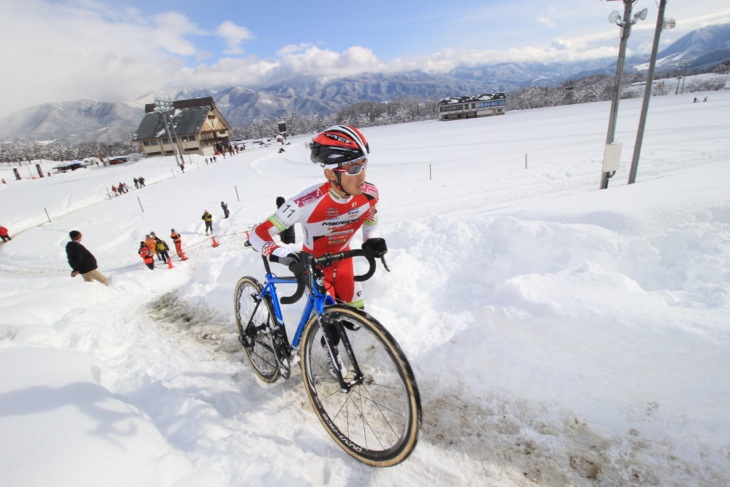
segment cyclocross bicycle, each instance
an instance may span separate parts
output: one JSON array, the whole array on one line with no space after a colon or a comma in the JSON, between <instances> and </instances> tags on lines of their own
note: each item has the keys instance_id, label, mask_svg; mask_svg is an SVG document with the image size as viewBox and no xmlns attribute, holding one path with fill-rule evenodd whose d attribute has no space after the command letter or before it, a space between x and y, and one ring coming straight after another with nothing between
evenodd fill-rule
<instances>
[{"instance_id":1,"label":"cyclocross bicycle","mask_svg":"<svg viewBox=\"0 0 730 487\"><path fill-rule=\"evenodd\" d=\"M303 253L301 262L292 267L295 276L279 277L272 273L267 257L262 256L266 272L264 284L249 276L239 279L235 290L234 303L239 338L249 362L257 376L266 383L273 383L280 377L290 378L292 364L299 361L306 390L314 411L331 438L351 456L371 466L390 466L400 463L410 455L416 445L421 423L420 396L412 369L400 347L388 331L373 317L364 311L337 302L325 291L322 269L340 260L353 257L365 257L369 263L368 272L354 278L359 281L367 280L374 274L376 265L374 253L367 249L356 249L315 258ZM308 297L297 328L290 343L286 332L281 304L292 304L300 299L306 290ZM276 285L297 283L297 288L293 295L278 298Z\"/></svg>"}]
</instances>

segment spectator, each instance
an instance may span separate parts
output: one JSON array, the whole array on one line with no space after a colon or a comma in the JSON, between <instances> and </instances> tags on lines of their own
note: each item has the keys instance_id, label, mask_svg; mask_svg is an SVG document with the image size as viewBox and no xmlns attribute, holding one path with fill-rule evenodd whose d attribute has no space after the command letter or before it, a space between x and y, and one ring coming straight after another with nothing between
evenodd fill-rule
<instances>
[{"instance_id":1,"label":"spectator","mask_svg":"<svg viewBox=\"0 0 730 487\"><path fill-rule=\"evenodd\" d=\"M169 257L169 252L168 254L169 247L165 241L157 237L154 237L156 244L156 248L158 257L166 264Z\"/></svg>"},{"instance_id":2,"label":"spectator","mask_svg":"<svg viewBox=\"0 0 730 487\"><path fill-rule=\"evenodd\" d=\"M206 210L205 209L204 213L201 218L205 223L205 232L208 236L208 232L213 233L212 222L212 215Z\"/></svg>"},{"instance_id":3,"label":"spectator","mask_svg":"<svg viewBox=\"0 0 730 487\"><path fill-rule=\"evenodd\" d=\"M154 257L152 253L144 241L140 241L140 247L138 252L140 256L144 262L150 270L154 270Z\"/></svg>"},{"instance_id":4,"label":"spectator","mask_svg":"<svg viewBox=\"0 0 730 487\"><path fill-rule=\"evenodd\" d=\"M153 231L152 234L147 234L145 237L145 244L153 255L156 254L156 243L153 235L154 233Z\"/></svg>"},{"instance_id":5,"label":"spectator","mask_svg":"<svg viewBox=\"0 0 730 487\"><path fill-rule=\"evenodd\" d=\"M221 202L221 206L224 213L224 218L226 218L226 220L229 216L229 212L227 204L225 202Z\"/></svg>"},{"instance_id":6,"label":"spectator","mask_svg":"<svg viewBox=\"0 0 730 487\"><path fill-rule=\"evenodd\" d=\"M178 256L181 260L188 260L182 250L182 244L181 235L172 228L170 236L175 246L176 252Z\"/></svg>"},{"instance_id":7,"label":"spectator","mask_svg":"<svg viewBox=\"0 0 730 487\"><path fill-rule=\"evenodd\" d=\"M107 278L97 270L97 262L95 258L80 242L83 235L78 230L74 230L69 233L71 240L66 247L68 262L72 269L71 278L75 277L80 273L86 282L90 282L96 280L109 287L109 282Z\"/></svg>"},{"instance_id":8,"label":"spectator","mask_svg":"<svg viewBox=\"0 0 730 487\"><path fill-rule=\"evenodd\" d=\"M8 229L4 226L0 226L0 237L4 243L10 240L12 239L9 235Z\"/></svg>"}]
</instances>

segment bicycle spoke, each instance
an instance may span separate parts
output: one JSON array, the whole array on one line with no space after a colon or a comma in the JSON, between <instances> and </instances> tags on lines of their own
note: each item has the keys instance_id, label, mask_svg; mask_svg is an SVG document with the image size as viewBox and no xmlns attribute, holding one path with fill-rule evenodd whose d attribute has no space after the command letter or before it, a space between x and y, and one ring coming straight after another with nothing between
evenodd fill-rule
<instances>
[{"instance_id":1,"label":"bicycle spoke","mask_svg":"<svg viewBox=\"0 0 730 487\"><path fill-rule=\"evenodd\" d=\"M320 344L321 330L316 322L310 324L313 328L305 330L303 350L302 368L310 399L322 422L332 437L351 455L366 463L379 466L396 464L406 458L415 445L420 421L420 409L415 382L402 354L381 326L353 312L347 319L357 325L357 331L346 331L340 326L340 341L339 350L345 369L352 371L352 357L342 349L351 349L363 375L362 379L346 380L347 389L343 391L338 380L334 379L326 364L327 352Z\"/></svg>"}]
</instances>

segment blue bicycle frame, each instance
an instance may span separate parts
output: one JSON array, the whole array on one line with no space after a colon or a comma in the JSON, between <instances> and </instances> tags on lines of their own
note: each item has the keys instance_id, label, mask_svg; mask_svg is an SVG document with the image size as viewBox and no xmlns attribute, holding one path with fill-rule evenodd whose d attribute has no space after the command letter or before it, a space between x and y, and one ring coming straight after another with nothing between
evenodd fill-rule
<instances>
[{"instance_id":1,"label":"blue bicycle frame","mask_svg":"<svg viewBox=\"0 0 730 487\"><path fill-rule=\"evenodd\" d=\"M297 349L305 326L310 319L313 313L321 316L324 312L325 306L335 304L335 300L328 294L322 293L317 285L313 285L300 319L293 338L290 342L292 349ZM276 289L276 284L298 284L297 277L279 277L272 273L267 259L262 256L266 270L265 279L262 291L260 295L262 299L271 298L277 323L285 332L286 330L281 306Z\"/></svg>"}]
</instances>

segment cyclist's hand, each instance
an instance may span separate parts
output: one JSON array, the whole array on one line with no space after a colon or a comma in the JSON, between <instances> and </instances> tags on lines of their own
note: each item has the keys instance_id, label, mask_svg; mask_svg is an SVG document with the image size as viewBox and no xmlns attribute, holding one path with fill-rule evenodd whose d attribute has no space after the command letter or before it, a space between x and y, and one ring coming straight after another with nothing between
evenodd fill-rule
<instances>
[{"instance_id":1,"label":"cyclist's hand","mask_svg":"<svg viewBox=\"0 0 730 487\"><path fill-rule=\"evenodd\" d=\"M372 238L365 241L362 245L362 249L372 252L375 257L381 257L387 253L387 246L384 238Z\"/></svg>"},{"instance_id":2,"label":"cyclist's hand","mask_svg":"<svg viewBox=\"0 0 730 487\"><path fill-rule=\"evenodd\" d=\"M290 267L297 263L298 263L302 260L299 252L293 251L284 256L277 256L276 254L272 254L269 258L271 262L278 263Z\"/></svg>"}]
</instances>

